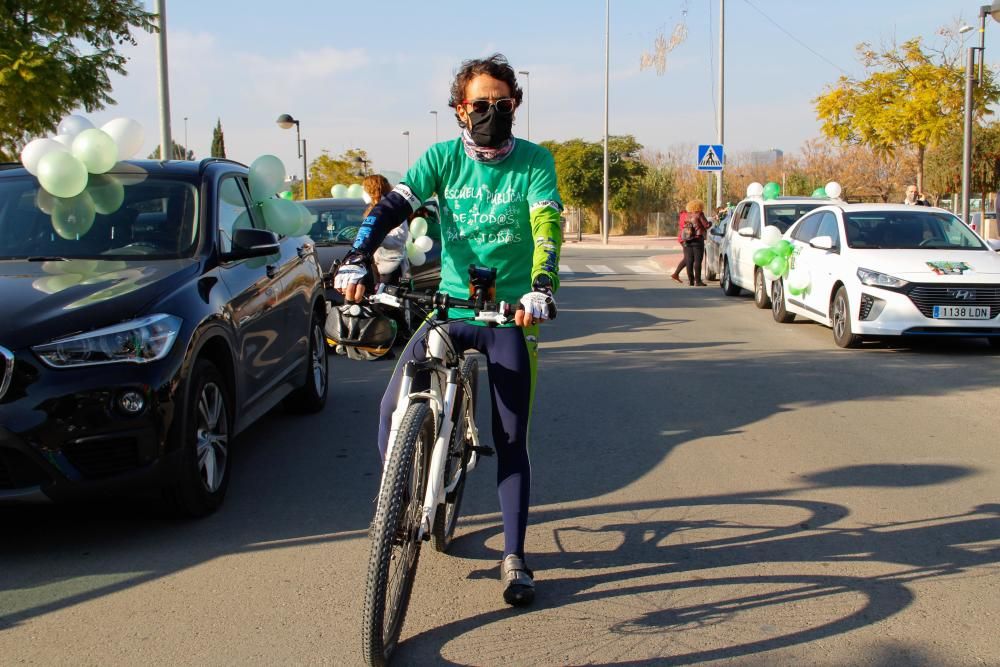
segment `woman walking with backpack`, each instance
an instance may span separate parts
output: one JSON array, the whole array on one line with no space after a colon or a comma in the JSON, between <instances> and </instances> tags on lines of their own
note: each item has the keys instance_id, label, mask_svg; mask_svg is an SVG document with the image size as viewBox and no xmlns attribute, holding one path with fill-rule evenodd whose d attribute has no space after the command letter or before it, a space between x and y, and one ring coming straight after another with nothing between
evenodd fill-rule
<instances>
[{"instance_id":1,"label":"woman walking with backpack","mask_svg":"<svg viewBox=\"0 0 1000 667\"><path fill-rule=\"evenodd\" d=\"M705 239L705 234L710 225L704 214L704 203L699 200L692 200L687 203L685 211L680 214L678 240L683 247L684 259L683 263L688 275L689 285L705 286L702 277L702 263L704 255ZM675 281L680 282L679 275L682 265L678 265L671 277Z\"/></svg>"}]
</instances>

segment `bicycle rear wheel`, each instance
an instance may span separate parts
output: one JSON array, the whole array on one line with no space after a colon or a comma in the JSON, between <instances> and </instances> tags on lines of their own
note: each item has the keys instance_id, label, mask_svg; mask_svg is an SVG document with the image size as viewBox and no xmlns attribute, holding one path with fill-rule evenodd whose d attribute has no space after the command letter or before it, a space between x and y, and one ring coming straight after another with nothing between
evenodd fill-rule
<instances>
[{"instance_id":1,"label":"bicycle rear wheel","mask_svg":"<svg viewBox=\"0 0 1000 667\"><path fill-rule=\"evenodd\" d=\"M471 454L472 441L469 432L469 417L474 421L478 383L478 360L474 358L466 358L462 363L460 375L463 381L456 396L455 407L456 413L452 415L453 427L445 471L445 488L458 479L455 489L446 495L445 502L438 506L431 535L432 545L437 552L446 552L450 546L457 523L467 475L467 467ZM471 390L468 394L464 388L467 384Z\"/></svg>"},{"instance_id":2,"label":"bicycle rear wheel","mask_svg":"<svg viewBox=\"0 0 1000 667\"><path fill-rule=\"evenodd\" d=\"M413 403L406 411L384 473L371 532L372 543L367 576L362 633L364 658L367 664L379 666L386 664L398 641L406 613L420 552L419 532L426 481L427 458L435 437L433 414L426 403Z\"/></svg>"}]
</instances>

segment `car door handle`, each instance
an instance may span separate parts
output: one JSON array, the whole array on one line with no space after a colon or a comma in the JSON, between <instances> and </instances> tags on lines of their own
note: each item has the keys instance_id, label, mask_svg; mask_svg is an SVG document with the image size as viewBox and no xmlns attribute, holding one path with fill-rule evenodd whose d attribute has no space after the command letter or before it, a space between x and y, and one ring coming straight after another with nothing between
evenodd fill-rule
<instances>
[{"instance_id":1,"label":"car door handle","mask_svg":"<svg viewBox=\"0 0 1000 667\"><path fill-rule=\"evenodd\" d=\"M276 273L276 266L273 264L269 264L265 266L267 278L274 278Z\"/></svg>"}]
</instances>

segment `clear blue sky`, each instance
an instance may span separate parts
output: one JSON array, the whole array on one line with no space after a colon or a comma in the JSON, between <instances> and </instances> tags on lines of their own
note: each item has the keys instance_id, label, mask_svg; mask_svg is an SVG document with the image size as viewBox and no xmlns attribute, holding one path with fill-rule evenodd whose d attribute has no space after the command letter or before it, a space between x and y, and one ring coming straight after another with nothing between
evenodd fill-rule
<instances>
[{"instance_id":1,"label":"clear blue sky","mask_svg":"<svg viewBox=\"0 0 1000 667\"><path fill-rule=\"evenodd\" d=\"M185 115L189 145L200 158L208 154L215 119L221 116L229 156L248 163L264 152L282 157L290 174L302 174L292 132L279 129L273 120L284 112L300 118L311 158L325 148L335 155L353 146L367 149L379 170L405 170L408 146L402 130L409 130L412 161L434 140L436 109L441 140L457 135L455 120L446 105L451 77L460 60L499 51L519 70L530 71L530 139L599 139L602 133L604 0L409 1L351 2L342 1L167 0L173 138L183 143ZM726 0L726 148L732 152L776 147L795 153L804 141L820 134L810 101L842 73L862 73L853 48L859 42L887 43L920 35L934 43L937 29L961 18L974 23L979 3L953 0ZM715 142L714 99L719 0L611 0L611 134L633 134L649 149L666 149L676 145ZM129 75L112 79L117 106L92 115L97 122L121 115L137 118L146 129L146 154L159 142L155 38L142 33L138 47L129 49ZM640 58L661 32L668 38L680 21L687 26L688 38L668 55L665 75L639 69ZM1000 60L1000 25L988 20L987 61ZM524 136L526 122L522 106L514 133ZM772 21L805 42L818 56L782 32Z\"/></svg>"}]
</instances>

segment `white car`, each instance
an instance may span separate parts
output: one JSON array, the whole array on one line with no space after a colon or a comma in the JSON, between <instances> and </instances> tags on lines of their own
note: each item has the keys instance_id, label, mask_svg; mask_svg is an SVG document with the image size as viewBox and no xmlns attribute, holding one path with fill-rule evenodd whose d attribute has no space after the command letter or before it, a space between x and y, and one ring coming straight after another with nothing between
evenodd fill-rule
<instances>
[{"instance_id":1,"label":"white car","mask_svg":"<svg viewBox=\"0 0 1000 667\"><path fill-rule=\"evenodd\" d=\"M722 251L719 260L720 287L727 296L738 296L743 288L753 292L755 304L761 309L770 307L764 272L752 262L754 253L764 246L761 237L763 226L775 226L783 233L804 214L830 202L825 198L797 197L782 197L766 200L759 196L750 196L737 205L725 228L725 236L721 243Z\"/></svg>"},{"instance_id":2,"label":"white car","mask_svg":"<svg viewBox=\"0 0 1000 667\"><path fill-rule=\"evenodd\" d=\"M783 236L794 245L787 277L768 280L774 320L788 323L797 315L831 327L835 343L841 347L856 347L865 336L945 335L987 337L991 345L1000 346L1000 256L961 220L943 209L887 204L836 204L819 207L802 218Z\"/></svg>"}]
</instances>

